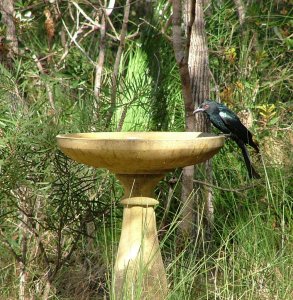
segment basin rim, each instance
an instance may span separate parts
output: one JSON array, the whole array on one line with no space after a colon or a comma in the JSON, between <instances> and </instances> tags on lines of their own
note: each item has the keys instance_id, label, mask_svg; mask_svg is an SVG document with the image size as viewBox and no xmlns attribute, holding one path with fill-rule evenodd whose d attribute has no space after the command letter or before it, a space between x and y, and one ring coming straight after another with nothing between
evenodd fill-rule
<instances>
[{"instance_id":1,"label":"basin rim","mask_svg":"<svg viewBox=\"0 0 293 300\"><path fill-rule=\"evenodd\" d=\"M207 139L221 139L221 137L224 142L225 137L220 135L212 134L214 133L198 132L172 132L158 131L140 132L136 132L129 131L125 132L93 132L77 133L59 134L55 137L58 139L84 140L100 140L110 141L108 140L119 141L119 140L124 141L126 140L131 141L133 138L133 141L150 141L148 140L157 141L174 141L178 140L185 141L204 138ZM157 137L153 136L156 135Z\"/></svg>"}]
</instances>

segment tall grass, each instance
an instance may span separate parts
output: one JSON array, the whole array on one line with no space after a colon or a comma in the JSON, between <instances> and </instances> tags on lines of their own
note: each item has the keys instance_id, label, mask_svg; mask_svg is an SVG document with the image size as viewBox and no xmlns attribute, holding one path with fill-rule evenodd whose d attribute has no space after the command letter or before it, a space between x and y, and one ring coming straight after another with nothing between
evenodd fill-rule
<instances>
[{"instance_id":1,"label":"tall grass","mask_svg":"<svg viewBox=\"0 0 293 300\"><path fill-rule=\"evenodd\" d=\"M219 184L219 188L214 189L215 218L212 230L212 241L206 241L204 237L204 221L203 209L198 212L198 221L195 225L197 232L192 240L182 240L178 226L182 207L177 202L177 211L170 216L172 222L158 232L161 239L161 249L165 264L169 287L168 299L289 299L293 296L292 269L293 257L292 198L290 194L289 179L277 169L270 169L267 178L260 182L256 182L249 190L241 190L238 183L223 181ZM109 230L100 231L97 237L99 247L106 256L105 260L108 280L107 284L110 291L112 286L113 267L116 255L109 255L117 247L119 236L120 221ZM219 153L216 159L214 168L218 168L227 163L222 161ZM176 201L176 189L172 201ZM109 297L115 299L115 295L110 293ZM231 189L231 191L221 190L221 188ZM269 192L267 186L272 186ZM119 206L114 209L122 210ZM140 299L135 297L131 299Z\"/></svg>"}]
</instances>

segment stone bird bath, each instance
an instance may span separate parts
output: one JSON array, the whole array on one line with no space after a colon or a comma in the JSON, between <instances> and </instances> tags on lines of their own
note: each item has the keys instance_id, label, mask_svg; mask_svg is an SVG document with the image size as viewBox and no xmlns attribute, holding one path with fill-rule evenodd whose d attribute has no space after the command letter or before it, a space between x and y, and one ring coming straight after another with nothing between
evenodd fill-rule
<instances>
[{"instance_id":1,"label":"stone bird bath","mask_svg":"<svg viewBox=\"0 0 293 300\"><path fill-rule=\"evenodd\" d=\"M123 186L125 191L123 200L121 202L124 208L121 235L114 269L115 291L116 299L134 299L133 295L140 289L140 295L137 299L165 299L167 292L167 283L165 270L160 251L157 233L154 206L159 203L154 197L153 191L156 185L164 176L168 172L176 168L201 163L211 158L224 145L224 137L201 132L101 132L99 133L86 133L57 135L57 141L59 147L64 154L76 161L97 168L105 168L114 173Z\"/></svg>"}]
</instances>

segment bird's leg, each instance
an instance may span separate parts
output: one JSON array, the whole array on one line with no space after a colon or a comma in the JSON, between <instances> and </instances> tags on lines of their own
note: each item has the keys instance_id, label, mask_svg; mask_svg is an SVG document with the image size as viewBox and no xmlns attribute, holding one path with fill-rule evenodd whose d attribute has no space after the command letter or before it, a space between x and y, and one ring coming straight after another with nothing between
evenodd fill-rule
<instances>
[{"instance_id":1,"label":"bird's leg","mask_svg":"<svg viewBox=\"0 0 293 300\"><path fill-rule=\"evenodd\" d=\"M228 139L231 138L232 138L232 134L230 133L228 134L220 134L223 136Z\"/></svg>"}]
</instances>

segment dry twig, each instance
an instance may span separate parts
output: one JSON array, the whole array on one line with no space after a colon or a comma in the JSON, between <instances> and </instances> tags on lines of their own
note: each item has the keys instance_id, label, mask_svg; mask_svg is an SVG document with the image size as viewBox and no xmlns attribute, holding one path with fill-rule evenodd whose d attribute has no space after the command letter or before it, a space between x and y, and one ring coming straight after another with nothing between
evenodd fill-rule
<instances>
[{"instance_id":1,"label":"dry twig","mask_svg":"<svg viewBox=\"0 0 293 300\"><path fill-rule=\"evenodd\" d=\"M120 41L116 55L115 61L113 69L112 80L112 85L111 102L108 114L106 118L106 126L109 127L111 122L112 116L113 116L116 104L117 85L117 81L119 70L120 63L122 55L124 49L125 39L127 31L127 27L129 19L130 7L130 0L126 0L126 2L124 10L123 22L120 35Z\"/></svg>"},{"instance_id":2,"label":"dry twig","mask_svg":"<svg viewBox=\"0 0 293 300\"><path fill-rule=\"evenodd\" d=\"M45 83L45 87L48 95L49 102L53 111L55 112L56 110L54 100L53 93L51 87L48 83ZM35 61L39 71L40 71L41 74L45 74L45 72L42 65L39 60L35 54L32 55L34 56L32 56L34 60Z\"/></svg>"}]
</instances>

